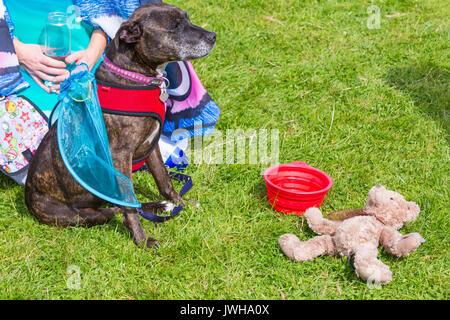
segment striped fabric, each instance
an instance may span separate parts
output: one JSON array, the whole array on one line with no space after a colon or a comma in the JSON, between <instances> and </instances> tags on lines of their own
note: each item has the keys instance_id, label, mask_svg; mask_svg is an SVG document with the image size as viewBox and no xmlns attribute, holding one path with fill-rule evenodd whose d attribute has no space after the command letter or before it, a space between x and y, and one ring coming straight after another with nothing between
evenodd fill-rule
<instances>
[{"instance_id":1,"label":"striped fabric","mask_svg":"<svg viewBox=\"0 0 450 320\"><path fill-rule=\"evenodd\" d=\"M124 21L141 5L149 3L160 3L160 0L82 0L76 0L72 1L79 7L82 19L95 27L99 27L107 33L110 38L114 38L114 37L122 22Z\"/></svg>"},{"instance_id":2,"label":"striped fabric","mask_svg":"<svg viewBox=\"0 0 450 320\"><path fill-rule=\"evenodd\" d=\"M9 17L6 6L4 5L3 0L0 0L0 96L7 96L28 87L28 83L23 79L19 70L19 63L14 48L12 39L13 25Z\"/></svg>"}]
</instances>

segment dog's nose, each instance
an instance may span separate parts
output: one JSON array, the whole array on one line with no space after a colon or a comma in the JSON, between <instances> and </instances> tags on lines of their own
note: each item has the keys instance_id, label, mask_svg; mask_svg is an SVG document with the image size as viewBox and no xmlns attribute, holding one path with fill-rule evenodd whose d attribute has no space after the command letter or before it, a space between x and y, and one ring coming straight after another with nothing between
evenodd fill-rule
<instances>
[{"instance_id":1,"label":"dog's nose","mask_svg":"<svg viewBox=\"0 0 450 320\"><path fill-rule=\"evenodd\" d=\"M209 32L206 36L207 40L211 42L215 42L216 40L216 34L213 32Z\"/></svg>"}]
</instances>

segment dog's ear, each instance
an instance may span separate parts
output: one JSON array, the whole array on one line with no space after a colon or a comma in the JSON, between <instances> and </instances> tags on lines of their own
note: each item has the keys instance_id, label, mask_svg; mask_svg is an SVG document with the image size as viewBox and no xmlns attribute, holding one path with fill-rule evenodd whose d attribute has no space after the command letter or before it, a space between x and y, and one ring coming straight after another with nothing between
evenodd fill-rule
<instances>
[{"instance_id":1,"label":"dog's ear","mask_svg":"<svg viewBox=\"0 0 450 320\"><path fill-rule=\"evenodd\" d=\"M120 39L127 43L135 43L139 40L142 35L142 28L138 22L134 21L127 21L123 23L122 24L118 32Z\"/></svg>"}]
</instances>

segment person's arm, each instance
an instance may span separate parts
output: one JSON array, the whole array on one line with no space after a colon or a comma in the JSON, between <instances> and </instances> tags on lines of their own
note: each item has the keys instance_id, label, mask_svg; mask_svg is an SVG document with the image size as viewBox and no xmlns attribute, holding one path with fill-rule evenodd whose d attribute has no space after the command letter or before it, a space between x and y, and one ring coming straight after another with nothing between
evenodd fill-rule
<instances>
[{"instance_id":1,"label":"person's arm","mask_svg":"<svg viewBox=\"0 0 450 320\"><path fill-rule=\"evenodd\" d=\"M49 93L53 91L59 91L60 86L59 83L63 81L69 76L69 72L65 69L67 64L74 62L78 64L85 62L91 70L102 56L108 42L107 35L99 29L93 31L90 42L87 49L73 53L65 58L65 62L56 60L47 56L43 53L43 47L35 44L24 44L15 37L13 41L15 50L19 61L24 68L42 89ZM50 88L45 85L43 80L47 80L54 83L58 83Z\"/></svg>"},{"instance_id":2,"label":"person's arm","mask_svg":"<svg viewBox=\"0 0 450 320\"><path fill-rule=\"evenodd\" d=\"M69 74L67 70L65 69L66 65L64 62L56 60L45 55L42 46L34 44L27 44L23 43L16 37L14 37L13 42L17 57L20 64L25 69L41 88L50 93L51 89L44 84L43 80L47 80L55 83L63 81Z\"/></svg>"}]
</instances>

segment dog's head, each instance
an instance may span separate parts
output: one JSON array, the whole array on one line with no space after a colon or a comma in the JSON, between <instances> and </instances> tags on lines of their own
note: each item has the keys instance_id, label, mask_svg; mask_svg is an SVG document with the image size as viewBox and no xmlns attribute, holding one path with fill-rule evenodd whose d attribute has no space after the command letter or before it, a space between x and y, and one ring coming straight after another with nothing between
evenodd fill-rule
<instances>
[{"instance_id":1,"label":"dog's head","mask_svg":"<svg viewBox=\"0 0 450 320\"><path fill-rule=\"evenodd\" d=\"M149 4L140 7L133 13L127 21L123 23L117 33L116 38L121 42L127 46L132 46L143 62L151 64L162 64L168 62L198 59L208 55L215 45L216 34L194 25L190 22L188 14L182 10L174 6L166 4Z\"/></svg>"}]
</instances>

